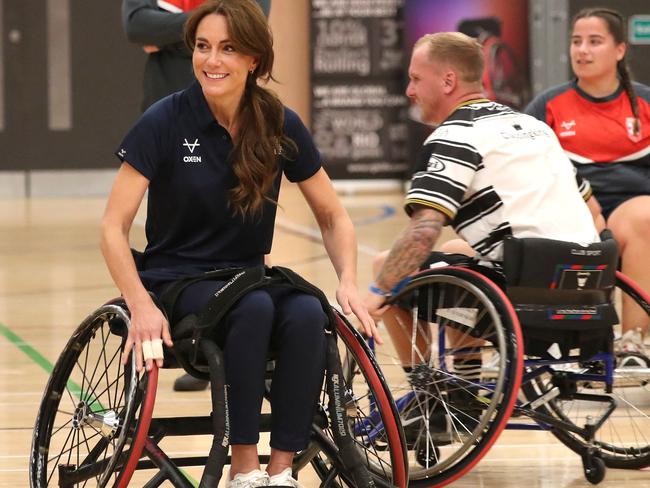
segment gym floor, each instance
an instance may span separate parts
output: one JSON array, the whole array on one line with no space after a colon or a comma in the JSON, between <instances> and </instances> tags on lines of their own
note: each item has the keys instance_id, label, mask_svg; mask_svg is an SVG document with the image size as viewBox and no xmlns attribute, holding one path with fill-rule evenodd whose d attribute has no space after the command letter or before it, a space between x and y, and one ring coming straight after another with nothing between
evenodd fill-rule
<instances>
[{"instance_id":1,"label":"gym floor","mask_svg":"<svg viewBox=\"0 0 650 488\"><path fill-rule=\"evenodd\" d=\"M118 293L105 267L99 249L99 225L105 202L104 198L84 199L28 199L0 200L0 315L0 487L28 487L28 461L35 417L51 367L73 331L87 314ZM592 486L584 478L580 458L546 432L505 431L488 454L472 472L453 484L454 487L482 487L575 488ZM318 229L296 186L286 184L281 197L274 245L271 256L273 264L290 267L322 288L333 302L336 277L319 238ZM402 194L395 192L341 197L357 228L359 247L359 288L364 291L371 278L371 258L380 250L388 247L407 220L401 209ZM172 383L180 371L166 370L161 372L155 414L168 415L191 414L206 415L210 412L210 392L178 393L172 391ZM601 488L624 486L630 488L650 486L650 471L609 470ZM175 438L168 452L180 455L207 455L209 438L183 440ZM144 212L141 208L133 227L131 245L141 249L144 244ZM306 472L299 480L308 488L319 486L314 475ZM199 480L201 469L189 469L187 473ZM142 479L137 474L131 486L142 486Z\"/></svg>"}]
</instances>

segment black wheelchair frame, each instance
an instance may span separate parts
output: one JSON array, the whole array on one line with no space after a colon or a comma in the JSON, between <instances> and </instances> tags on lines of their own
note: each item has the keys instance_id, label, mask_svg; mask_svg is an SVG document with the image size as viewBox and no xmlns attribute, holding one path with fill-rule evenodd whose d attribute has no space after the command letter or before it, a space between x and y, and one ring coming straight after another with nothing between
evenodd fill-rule
<instances>
[{"instance_id":1,"label":"black wheelchair frame","mask_svg":"<svg viewBox=\"0 0 650 488\"><path fill-rule=\"evenodd\" d=\"M650 412L640 401L650 398L650 367L624 371L615 367L611 336L605 336L602 350L585 357L575 345L556 357L524 359L524 344L528 343L530 303L514 301L494 282L474 269L450 265L419 272L388 302L402 310L401 326L407 338L411 337L412 358L409 369L404 369L392 351L373 346L378 361L391 385L402 420L409 457L409 487L435 487L447 485L461 477L480 461L504 429L546 429L581 457L585 476L594 485L604 479L606 467L639 469L650 465ZM642 308L650 322L650 297L633 281L614 269L608 299L614 300L615 291L625 295ZM464 376L455 371L465 365L473 366L474 372ZM581 328L579 317L571 325ZM550 306L542 304L535 312ZM534 422L521 423L523 418Z\"/></svg>"},{"instance_id":2,"label":"black wheelchair frame","mask_svg":"<svg viewBox=\"0 0 650 488\"><path fill-rule=\"evenodd\" d=\"M109 302L89 315L75 331L58 360L47 385L36 421L30 464L30 487L57 486L61 487L96 486L127 487L135 470L158 470L143 486L153 488L167 481L179 488L196 486L179 469L188 466L206 466L199 487L217 486L224 464L228 463L228 430L222 354L214 342L203 338L197 343L208 362L207 367L212 385L213 412L223 412L219 415L164 418L153 417L158 377L158 368L140 374L136 371L134 355L124 367L120 361L130 323L129 312L123 300L119 298ZM313 422L309 447L296 455L293 468L296 474L310 463L324 487L407 487L406 454L398 414L385 380L364 340L342 315L332 308L330 315L332 328L328 332L328 365L320 402ZM169 457L159 443L169 436L214 435L209 456ZM270 414L263 414L262 431L270 428ZM174 365L168 359L174 352L166 351L166 366ZM261 456L261 462L268 462L268 456Z\"/></svg>"}]
</instances>

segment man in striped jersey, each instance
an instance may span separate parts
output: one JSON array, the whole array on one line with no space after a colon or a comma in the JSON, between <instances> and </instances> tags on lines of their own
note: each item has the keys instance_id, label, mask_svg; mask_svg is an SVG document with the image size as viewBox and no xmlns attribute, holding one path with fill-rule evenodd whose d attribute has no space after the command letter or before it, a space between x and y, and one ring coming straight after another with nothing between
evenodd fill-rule
<instances>
[{"instance_id":1,"label":"man in striped jersey","mask_svg":"<svg viewBox=\"0 0 650 488\"><path fill-rule=\"evenodd\" d=\"M394 244L378 273L366 303L374 314L381 311L384 296L404 278L420 268L430 255L444 225L451 225L458 235L468 243L480 264L498 268L503 254L503 240L506 236L547 238L575 242L585 245L600 240L585 200L592 194L586 180L577 185L573 167L561 148L553 131L544 123L501 104L485 99L482 92L481 77L483 62L481 47L474 39L457 32L426 34L415 44L409 68L409 82L406 94L419 107L423 121L436 127L425 142L405 200L405 209L411 220Z\"/></svg>"},{"instance_id":2,"label":"man in striped jersey","mask_svg":"<svg viewBox=\"0 0 650 488\"><path fill-rule=\"evenodd\" d=\"M410 319L397 321L398 314L407 312L396 307L383 307L384 300L401 280L419 269L440 260L440 253L431 253L444 225L450 225L469 246L465 245L466 253L474 256L472 265L499 269L503 256L504 237L539 237L574 242L584 245L600 240L585 200L592 196L587 182L577 184L573 167L561 148L553 131L545 124L532 117L484 98L481 83L483 67L482 49L477 41L461 33L449 32L426 35L415 44L409 68L409 82L406 94L419 109L424 122L436 127L424 143L405 201L405 209L411 219L387 254L378 258L376 278L365 301L370 313L377 318L382 317L406 372L412 366L411 335L401 330L400 323L410 323ZM454 364L458 373L470 375L480 372L480 363Z\"/></svg>"}]
</instances>

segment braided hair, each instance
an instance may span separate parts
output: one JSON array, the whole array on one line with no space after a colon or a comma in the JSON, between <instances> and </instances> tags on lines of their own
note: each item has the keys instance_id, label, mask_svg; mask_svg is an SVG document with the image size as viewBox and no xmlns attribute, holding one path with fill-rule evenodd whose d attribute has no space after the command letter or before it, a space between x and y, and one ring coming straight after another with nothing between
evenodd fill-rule
<instances>
[{"instance_id":1,"label":"braided hair","mask_svg":"<svg viewBox=\"0 0 650 488\"><path fill-rule=\"evenodd\" d=\"M591 17L596 17L602 19L607 26L609 33L613 36L614 40L617 44L625 43L626 35L626 24L622 15L615 10L606 8L596 7L598 8L586 8L579 11L574 17L572 21L572 27L580 19ZM637 96L633 86L630 72L627 62L625 54L617 63L617 72L623 87L629 99L634 118L633 129L633 135L638 135L640 132L640 127L639 110Z\"/></svg>"}]
</instances>

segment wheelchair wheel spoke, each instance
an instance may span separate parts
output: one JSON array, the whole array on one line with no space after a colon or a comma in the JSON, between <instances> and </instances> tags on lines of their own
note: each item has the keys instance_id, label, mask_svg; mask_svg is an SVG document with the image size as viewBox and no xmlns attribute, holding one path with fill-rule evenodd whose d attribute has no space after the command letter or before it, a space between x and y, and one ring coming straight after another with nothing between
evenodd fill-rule
<instances>
[{"instance_id":1,"label":"wheelchair wheel spoke","mask_svg":"<svg viewBox=\"0 0 650 488\"><path fill-rule=\"evenodd\" d=\"M115 362L121 352L118 348L112 355L109 361L106 360L106 356L103 351L99 359L104 358L102 367L106 368L97 380L97 384L92 384L78 362L77 362L82 378L82 384L85 384L86 388L82 388L80 395L82 401L85 401L87 406L96 414L109 411L119 412L119 406L116 400L119 394L121 403L123 397L124 389L122 384L124 380L124 373L121 369L121 362ZM117 375L113 380L108 376L114 364L118 364ZM106 407L101 402L102 398L108 402ZM108 339L103 337L103 344ZM100 384L103 389L98 391Z\"/></svg>"},{"instance_id":2,"label":"wheelchair wheel spoke","mask_svg":"<svg viewBox=\"0 0 650 488\"><path fill-rule=\"evenodd\" d=\"M114 404L117 411L119 405L122 403L124 388L119 388L117 384L114 391L113 406ZM120 359L117 364L117 378L123 378L126 372L122 370L122 363ZM122 349L118 349L115 354L119 354L121 357ZM119 394L119 400L117 399Z\"/></svg>"},{"instance_id":3,"label":"wheelchair wheel spoke","mask_svg":"<svg viewBox=\"0 0 650 488\"><path fill-rule=\"evenodd\" d=\"M54 430L51 435L51 437L53 437L59 432L63 429L70 425L72 423L72 419L69 419L69 420L59 427ZM72 414L68 414L67 412L64 412L64 414L72 416Z\"/></svg>"},{"instance_id":4,"label":"wheelchair wheel spoke","mask_svg":"<svg viewBox=\"0 0 650 488\"><path fill-rule=\"evenodd\" d=\"M385 443L389 442L382 431L382 427L379 423L368 419L362 410L357 407L357 418L354 422L360 427L358 428L352 427L352 432L361 432L363 433L355 438L355 442L359 447L368 465L377 465L385 478L390 478L391 471L390 463L386 462L376 447L379 442ZM371 433L375 436L372 440L369 433Z\"/></svg>"},{"instance_id":5,"label":"wheelchair wheel spoke","mask_svg":"<svg viewBox=\"0 0 650 488\"><path fill-rule=\"evenodd\" d=\"M82 383L86 388L82 387L79 392L80 400L85 401L91 399L96 399L97 395L95 394L96 386L92 386L94 379L94 374L92 379L88 379L88 378L84 369L81 369L81 367L77 362L77 365L81 371Z\"/></svg>"},{"instance_id":6,"label":"wheelchair wheel spoke","mask_svg":"<svg viewBox=\"0 0 650 488\"><path fill-rule=\"evenodd\" d=\"M119 352L118 349L113 355L109 363L106 357L106 348L104 347L102 350L101 357L103 360L104 371L102 375L105 380L106 384L106 389L103 391L108 391L109 393L107 396L109 405L107 406L112 409L113 407L111 400L110 390L111 386L111 382L109 378L109 367ZM105 331L103 326L101 329L103 342L105 347L108 340L108 337L105 336ZM119 376L118 376L116 381L116 383L119 379Z\"/></svg>"},{"instance_id":7,"label":"wheelchair wheel spoke","mask_svg":"<svg viewBox=\"0 0 650 488\"><path fill-rule=\"evenodd\" d=\"M65 449L67 450L62 450L59 454L53 461L48 461L53 463L53 467L49 477L48 478L48 483L55 471L58 467L58 462L61 457L68 453L69 450ZM73 436L73 429L71 429L68 433L68 434L64 442L64 449L66 447L71 436Z\"/></svg>"},{"instance_id":8,"label":"wheelchair wheel spoke","mask_svg":"<svg viewBox=\"0 0 650 488\"><path fill-rule=\"evenodd\" d=\"M79 326L61 355L54 369L56 375L50 378L41 406L32 452L31 475L35 486L43 487L63 485L67 471L58 465L70 464L75 479L74 486L104 486L114 475L113 471L120 461L120 457L138 431L133 428L143 395L137 395L137 375L133 369L122 365L120 359L123 346L122 326L118 323L114 329L110 321L128 321L128 315L116 306L110 303L91 315ZM45 472L38 466L45 466Z\"/></svg>"},{"instance_id":9,"label":"wheelchair wheel spoke","mask_svg":"<svg viewBox=\"0 0 650 488\"><path fill-rule=\"evenodd\" d=\"M389 330L392 339L396 331L409 337L411 363L403 367L400 358L405 356L393 345L378 347L376 351L399 408L409 453L410 487L434 486L452 476L456 465L472 466L483 456L492 438L502 430L517 394L521 354L513 340L517 325L517 318L507 305L500 290L475 272L450 267L426 271L416 276L391 301L395 312L389 318L400 317L402 321L392 320L384 325L389 328L392 322L399 322L400 329ZM483 366L497 352L503 359L492 365L489 375ZM403 323L406 317L410 317L410 323Z\"/></svg>"},{"instance_id":10,"label":"wheelchair wheel spoke","mask_svg":"<svg viewBox=\"0 0 650 488\"><path fill-rule=\"evenodd\" d=\"M95 407L92 410L96 412L109 411L116 411L118 407L117 405L111 405L110 396L110 389L114 386L118 387L122 378L118 377L111 382L106 388L98 393L94 391L92 397L91 395L92 400L88 402L88 406L92 407L96 405L99 405L99 408ZM103 407L100 403L100 399L105 397L109 397L109 403L108 408Z\"/></svg>"},{"instance_id":11,"label":"wheelchair wheel spoke","mask_svg":"<svg viewBox=\"0 0 650 488\"><path fill-rule=\"evenodd\" d=\"M369 355L350 324L341 317L337 329L339 354L341 359L343 383L341 385L343 410L347 416L346 430L355 449L339 450L336 444L338 437L337 424L329 422L323 430L318 429L313 433L317 451L312 448L296 456L298 466L308 457L321 482L321 486L354 488L362 479L353 479L344 466L359 462L367 467L369 475L375 480L378 486L406 486L407 477L404 461L404 454L399 437L399 429L387 391L387 387L373 358ZM321 395L321 411L326 412L330 401L328 390L324 388ZM343 455L350 458L343 459Z\"/></svg>"},{"instance_id":12,"label":"wheelchair wheel spoke","mask_svg":"<svg viewBox=\"0 0 650 488\"><path fill-rule=\"evenodd\" d=\"M84 444L86 447L89 456L92 450L89 444L89 440L87 437L84 429L81 429L81 432L83 436ZM78 466L80 466L81 465L78 461ZM85 461L84 459L84 465L85 463L86 459Z\"/></svg>"},{"instance_id":13,"label":"wheelchair wheel spoke","mask_svg":"<svg viewBox=\"0 0 650 488\"><path fill-rule=\"evenodd\" d=\"M88 383L90 390L91 388L94 393L96 386L90 386L95 384L95 376L99 367L101 363L101 359L103 352L106 348L106 342L108 339L108 335L106 338L102 333L102 339L100 351L101 351L99 355L95 361L95 367L93 368L93 372ZM103 331L103 327L106 322L102 320L102 325L100 326ZM102 374L99 378L98 383L101 382ZM90 343L87 348L90 349L91 345ZM87 397L86 400L91 397Z\"/></svg>"},{"instance_id":14,"label":"wheelchair wheel spoke","mask_svg":"<svg viewBox=\"0 0 650 488\"><path fill-rule=\"evenodd\" d=\"M81 371L83 372L87 371L88 367L89 349L87 346L84 351L84 364L82 369L81 367ZM86 391L88 387L87 382L88 380L85 374L82 374L81 391L82 392Z\"/></svg>"},{"instance_id":15,"label":"wheelchair wheel spoke","mask_svg":"<svg viewBox=\"0 0 650 488\"><path fill-rule=\"evenodd\" d=\"M597 447L606 466L614 468L639 469L650 466L650 410L648 406L650 375L646 367L632 368L614 364L610 393L605 386L606 372L605 355L569 366L563 366L550 370L524 385L523 390L527 399L534 400L557 385L566 385L561 378L569 377L570 388L574 388L579 396L563 394L550 400L539 408L540 412L550 415L562 422L582 428L587 424L600 425L593 435L593 445ZM638 317L650 324L650 309L647 305L643 291L629 279L617 272L615 291L612 295L617 309L618 323L613 326L619 333L624 329L622 320L625 316L621 307L622 302L638 306L638 311L644 313ZM552 432L561 441L580 455L590 444L583 436L568 429L556 428ZM617 403L609 415L609 397ZM589 380L582 380L580 374L590 374Z\"/></svg>"},{"instance_id":16,"label":"wheelchair wheel spoke","mask_svg":"<svg viewBox=\"0 0 650 488\"><path fill-rule=\"evenodd\" d=\"M73 407L77 405L78 399L76 399L72 390L74 389L76 392L76 387L66 384L65 386L65 390L69 398L70 402L70 403Z\"/></svg>"},{"instance_id":17,"label":"wheelchair wheel spoke","mask_svg":"<svg viewBox=\"0 0 650 488\"><path fill-rule=\"evenodd\" d=\"M70 465L72 459L73 453L78 447L78 445L76 441L78 431L74 428L71 432L72 436L72 444L67 453L68 457L67 458L67 464Z\"/></svg>"}]
</instances>

